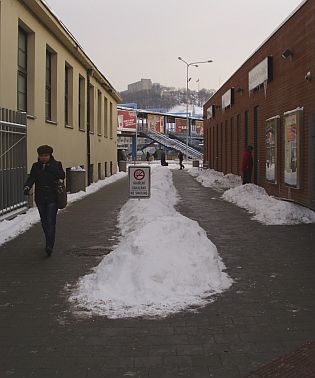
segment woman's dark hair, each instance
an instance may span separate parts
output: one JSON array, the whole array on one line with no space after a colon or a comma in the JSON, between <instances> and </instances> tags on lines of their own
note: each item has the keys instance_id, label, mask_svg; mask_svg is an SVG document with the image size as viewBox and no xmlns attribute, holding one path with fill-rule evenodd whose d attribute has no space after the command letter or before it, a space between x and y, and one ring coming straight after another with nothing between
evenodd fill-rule
<instances>
[{"instance_id":1,"label":"woman's dark hair","mask_svg":"<svg viewBox=\"0 0 315 378\"><path fill-rule=\"evenodd\" d=\"M47 154L52 155L53 151L53 148L51 146L47 145L42 145L37 148L37 152L39 156L40 155Z\"/></svg>"}]
</instances>

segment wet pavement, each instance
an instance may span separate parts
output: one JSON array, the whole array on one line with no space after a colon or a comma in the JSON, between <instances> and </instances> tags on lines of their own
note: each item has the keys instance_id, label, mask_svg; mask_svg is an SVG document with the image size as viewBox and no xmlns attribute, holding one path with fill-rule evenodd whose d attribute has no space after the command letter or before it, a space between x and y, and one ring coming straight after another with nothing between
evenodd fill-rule
<instances>
[{"instance_id":1,"label":"wet pavement","mask_svg":"<svg viewBox=\"0 0 315 378\"><path fill-rule=\"evenodd\" d=\"M112 320L101 317L79 318L73 313L67 300L66 286L75 284L79 277L89 272L114 246L118 238L117 216L121 207L127 200L127 180L123 179L73 204L59 214L56 250L49 260L42 250L43 240L39 224L0 248L0 377L98 377L222 377L231 378L246 375L260 364L294 350L306 341L315 339L315 278L314 274L315 252L315 225L288 226L264 226L250 219L250 214L220 199L220 193L203 187L185 172L175 170L174 182L181 199L177 208L183 214L198 221L216 245L230 275L235 281L232 287L203 309L193 312L185 312L163 319L122 319Z\"/></svg>"}]
</instances>

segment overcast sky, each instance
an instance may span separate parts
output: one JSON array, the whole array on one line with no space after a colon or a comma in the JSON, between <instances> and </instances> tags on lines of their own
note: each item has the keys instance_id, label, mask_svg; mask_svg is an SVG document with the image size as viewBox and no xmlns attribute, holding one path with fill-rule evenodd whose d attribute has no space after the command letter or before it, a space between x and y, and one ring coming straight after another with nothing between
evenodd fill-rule
<instances>
[{"instance_id":1,"label":"overcast sky","mask_svg":"<svg viewBox=\"0 0 315 378\"><path fill-rule=\"evenodd\" d=\"M150 78L154 81L168 86L185 87L185 65L177 59L179 55L189 61L213 59L213 63L203 65L196 69L191 68L191 89L197 89L196 79L200 78L200 87L218 89L244 61L303 0L134 0L45 0L55 13L71 31L89 56L118 91L127 89L127 84L145 78Z\"/></svg>"}]
</instances>

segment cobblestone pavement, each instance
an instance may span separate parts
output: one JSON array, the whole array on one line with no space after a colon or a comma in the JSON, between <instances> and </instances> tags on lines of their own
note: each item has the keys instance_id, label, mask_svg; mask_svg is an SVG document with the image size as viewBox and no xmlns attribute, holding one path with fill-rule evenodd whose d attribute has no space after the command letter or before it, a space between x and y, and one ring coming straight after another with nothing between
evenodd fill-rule
<instances>
[{"instance_id":1,"label":"cobblestone pavement","mask_svg":"<svg viewBox=\"0 0 315 378\"><path fill-rule=\"evenodd\" d=\"M287 227L267 227L251 220L246 212L220 199L220 194L202 186L185 172L174 171L174 182L182 199L177 207L183 214L198 221L216 245L235 283L232 288L206 307L196 312L185 312L161 320L135 319L110 320L100 317L78 319L71 312L64 289L65 285L75 283L77 279L99 263L102 256L111 250L118 235L116 224L118 212L127 198L127 181L123 179L72 205L58 216L58 240L53 258L47 259L42 250L41 226L36 225L27 232L0 248L0 377L64 377L68 378L135 377L215 377L234 378L249 373L258 365L295 349L306 341L315 339L314 311L315 307L314 283L315 237L315 225Z\"/></svg>"}]
</instances>

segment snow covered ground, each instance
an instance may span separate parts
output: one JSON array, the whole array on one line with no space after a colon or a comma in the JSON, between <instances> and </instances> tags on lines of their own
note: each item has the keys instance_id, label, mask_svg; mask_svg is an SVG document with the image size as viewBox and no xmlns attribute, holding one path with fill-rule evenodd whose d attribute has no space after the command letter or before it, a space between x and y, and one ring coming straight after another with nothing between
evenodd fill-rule
<instances>
[{"instance_id":1,"label":"snow covered ground","mask_svg":"<svg viewBox=\"0 0 315 378\"><path fill-rule=\"evenodd\" d=\"M191 168L187 170L196 180L206 187L210 187L216 190L228 189L239 186L242 182L241 177L233 174L229 174L225 175L221 172L216 171L212 169L201 170L197 168Z\"/></svg>"},{"instance_id":2,"label":"snow covered ground","mask_svg":"<svg viewBox=\"0 0 315 378\"><path fill-rule=\"evenodd\" d=\"M267 225L292 225L304 223L315 223L315 212L307 208L298 205L294 203L280 200L268 195L265 189L254 184L246 184L226 191L223 195L224 199L237 205L253 214L253 219Z\"/></svg>"},{"instance_id":3,"label":"snow covered ground","mask_svg":"<svg viewBox=\"0 0 315 378\"><path fill-rule=\"evenodd\" d=\"M40 219L37 208L30 208L25 214L21 214L17 216L11 220L3 220L0 224L0 246L8 241L13 239L20 234L26 231L34 224L40 221ZM127 174L123 172L120 172L105 179L92 184L83 191L77 193L69 194L68 197L68 203L70 204L83 198L90 194L94 193L103 187L112 183L126 176Z\"/></svg>"},{"instance_id":4,"label":"snow covered ground","mask_svg":"<svg viewBox=\"0 0 315 378\"><path fill-rule=\"evenodd\" d=\"M173 182L170 169L158 166L152 166L152 183L151 198L144 200L129 200L123 207L119 216L119 226L121 233L120 241L115 250L105 257L93 272L80 279L70 298L76 309L113 318L147 316L151 317L158 316L162 317L189 307L206 305L214 294L219 293L229 288L233 282L224 271L225 267L219 256L215 245L208 239L205 231L200 227L198 223L180 214L175 208L178 198Z\"/></svg>"},{"instance_id":5,"label":"snow covered ground","mask_svg":"<svg viewBox=\"0 0 315 378\"><path fill-rule=\"evenodd\" d=\"M251 218L267 225L292 225L304 223L315 223L315 212L311 210L294 203L281 200L268 195L265 189L254 184L250 184L242 185L241 177L231 174L224 175L222 172L218 172L212 169L204 170L199 170L195 167L187 170L194 178L204 186L217 190L226 190L222 196L223 199L249 211L254 216Z\"/></svg>"}]
</instances>

